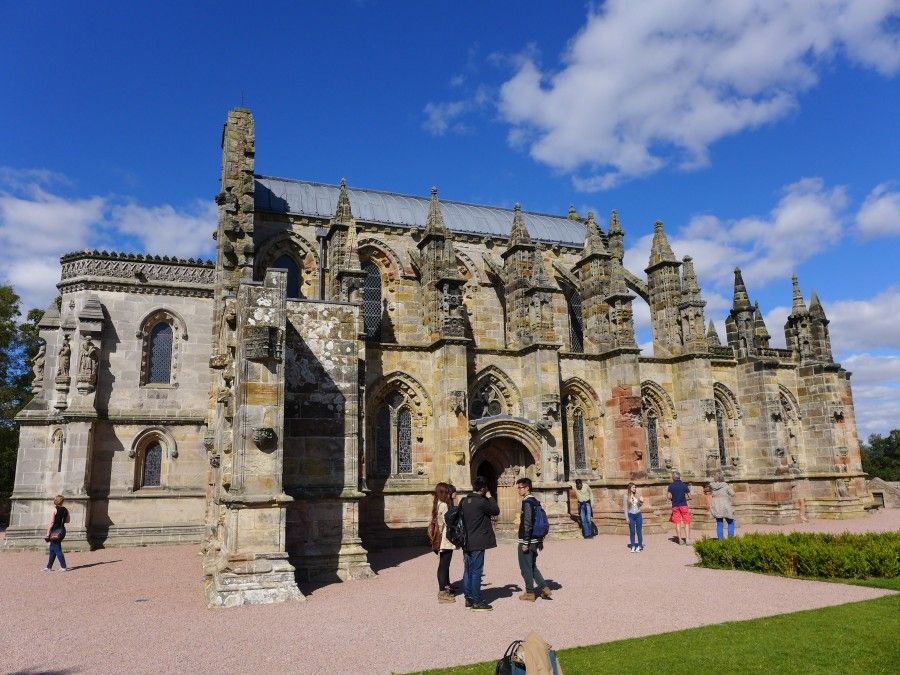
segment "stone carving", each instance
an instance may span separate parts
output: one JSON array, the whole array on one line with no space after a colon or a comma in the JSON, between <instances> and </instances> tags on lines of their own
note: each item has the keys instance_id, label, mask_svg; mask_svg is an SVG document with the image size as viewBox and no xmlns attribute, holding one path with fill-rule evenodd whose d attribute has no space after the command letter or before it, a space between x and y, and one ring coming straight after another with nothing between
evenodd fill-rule
<instances>
[{"instance_id":1,"label":"stone carving","mask_svg":"<svg viewBox=\"0 0 900 675\"><path fill-rule=\"evenodd\" d=\"M64 441L64 432L62 428L57 428L52 431L50 442L50 445L53 451L53 458L56 472L61 470Z\"/></svg>"},{"instance_id":2,"label":"stone carving","mask_svg":"<svg viewBox=\"0 0 900 675\"><path fill-rule=\"evenodd\" d=\"M250 326L245 329L244 336L246 358L257 361L282 361L282 345L280 337L280 330L274 326Z\"/></svg>"},{"instance_id":3,"label":"stone carving","mask_svg":"<svg viewBox=\"0 0 900 675\"><path fill-rule=\"evenodd\" d=\"M84 257L63 259L62 274L63 281L80 277L109 278L116 278L124 280L137 279L143 282L168 282L210 285L214 283L214 268L211 263L156 256L131 256L125 259L119 258L113 259L102 257L104 253L76 254Z\"/></svg>"},{"instance_id":4,"label":"stone carving","mask_svg":"<svg viewBox=\"0 0 900 675\"><path fill-rule=\"evenodd\" d=\"M849 489L849 485L850 481L845 478L840 478L835 480L835 484L837 495L839 499L850 499Z\"/></svg>"},{"instance_id":5,"label":"stone carving","mask_svg":"<svg viewBox=\"0 0 900 675\"><path fill-rule=\"evenodd\" d=\"M710 398L700 399L700 408L702 413L705 417L707 421L711 421L715 419L716 415L715 406L715 400Z\"/></svg>"},{"instance_id":6,"label":"stone carving","mask_svg":"<svg viewBox=\"0 0 900 675\"><path fill-rule=\"evenodd\" d=\"M80 353L79 369L77 381L77 387L79 392L83 394L89 393L93 391L96 385L99 360L99 350L93 342L92 337L88 334L82 343Z\"/></svg>"},{"instance_id":7,"label":"stone carving","mask_svg":"<svg viewBox=\"0 0 900 675\"><path fill-rule=\"evenodd\" d=\"M560 395L557 393L547 393L541 395L541 413L544 420L559 421L560 413Z\"/></svg>"},{"instance_id":8,"label":"stone carving","mask_svg":"<svg viewBox=\"0 0 900 675\"><path fill-rule=\"evenodd\" d=\"M213 468L219 468L220 466L220 457L218 454L214 454L212 455L211 455L209 460L210 464Z\"/></svg>"},{"instance_id":9,"label":"stone carving","mask_svg":"<svg viewBox=\"0 0 900 675\"><path fill-rule=\"evenodd\" d=\"M270 427L254 427L252 430L252 439L259 449L264 450L270 449L274 446L277 439L276 431Z\"/></svg>"},{"instance_id":10,"label":"stone carving","mask_svg":"<svg viewBox=\"0 0 900 675\"><path fill-rule=\"evenodd\" d=\"M46 351L45 343L39 346L38 351L32 359L31 363L34 376L32 383L32 393L39 396L43 391L44 367L45 365Z\"/></svg>"},{"instance_id":11,"label":"stone carving","mask_svg":"<svg viewBox=\"0 0 900 675\"><path fill-rule=\"evenodd\" d=\"M467 408L467 392L460 390L450 391L448 399L449 408L453 414L460 415L465 413Z\"/></svg>"},{"instance_id":12,"label":"stone carving","mask_svg":"<svg viewBox=\"0 0 900 675\"><path fill-rule=\"evenodd\" d=\"M58 353L57 363L56 380L57 384L68 384L69 380L69 373L71 357L71 348L68 335L65 335L62 344Z\"/></svg>"},{"instance_id":13,"label":"stone carving","mask_svg":"<svg viewBox=\"0 0 900 675\"><path fill-rule=\"evenodd\" d=\"M833 403L831 406L831 415L835 422L843 422L845 413L844 412L844 406L839 403Z\"/></svg>"},{"instance_id":14,"label":"stone carving","mask_svg":"<svg viewBox=\"0 0 900 675\"><path fill-rule=\"evenodd\" d=\"M209 431L204 435L203 444L204 448L207 452L211 452L213 450L215 443L215 434Z\"/></svg>"}]
</instances>

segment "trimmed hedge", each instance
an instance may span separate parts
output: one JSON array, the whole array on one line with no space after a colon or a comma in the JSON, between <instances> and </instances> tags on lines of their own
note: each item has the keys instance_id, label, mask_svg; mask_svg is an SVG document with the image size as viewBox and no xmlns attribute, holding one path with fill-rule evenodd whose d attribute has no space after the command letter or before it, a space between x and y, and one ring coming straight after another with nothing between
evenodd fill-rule
<instances>
[{"instance_id":1,"label":"trimmed hedge","mask_svg":"<svg viewBox=\"0 0 900 675\"><path fill-rule=\"evenodd\" d=\"M728 539L701 539L694 546L704 568L734 569L798 577L815 577L848 579L891 578L900 576L900 532L852 534L793 533L789 534L750 534Z\"/></svg>"}]
</instances>

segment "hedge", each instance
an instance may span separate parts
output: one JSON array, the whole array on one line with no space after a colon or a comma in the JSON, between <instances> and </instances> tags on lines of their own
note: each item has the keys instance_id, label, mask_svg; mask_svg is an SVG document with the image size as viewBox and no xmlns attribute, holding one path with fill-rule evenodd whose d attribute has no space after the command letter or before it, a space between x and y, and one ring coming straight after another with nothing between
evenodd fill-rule
<instances>
[{"instance_id":1,"label":"hedge","mask_svg":"<svg viewBox=\"0 0 900 675\"><path fill-rule=\"evenodd\" d=\"M852 534L793 533L789 534L750 534L728 539L701 539L694 544L702 567L743 570L788 576L854 579L900 577L900 532Z\"/></svg>"}]
</instances>

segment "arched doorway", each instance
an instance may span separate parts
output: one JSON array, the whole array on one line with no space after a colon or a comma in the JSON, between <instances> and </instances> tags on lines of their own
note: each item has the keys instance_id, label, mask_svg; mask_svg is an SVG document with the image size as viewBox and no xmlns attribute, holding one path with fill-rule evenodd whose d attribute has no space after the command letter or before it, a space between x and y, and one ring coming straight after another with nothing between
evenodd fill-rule
<instances>
[{"instance_id":1,"label":"arched doorway","mask_svg":"<svg viewBox=\"0 0 900 675\"><path fill-rule=\"evenodd\" d=\"M513 530L520 508L520 500L514 483L518 478L525 477L535 480L535 469L534 458L522 443L515 439L507 437L497 437L487 441L476 450L471 463L473 480L476 476L483 475L488 482L490 493L497 498L501 513L496 520L497 530Z\"/></svg>"}]
</instances>

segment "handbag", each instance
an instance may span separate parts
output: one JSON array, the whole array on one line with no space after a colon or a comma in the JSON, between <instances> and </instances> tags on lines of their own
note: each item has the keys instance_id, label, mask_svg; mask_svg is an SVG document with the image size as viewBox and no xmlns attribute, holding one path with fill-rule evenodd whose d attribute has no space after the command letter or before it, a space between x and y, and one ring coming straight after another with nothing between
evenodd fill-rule
<instances>
[{"instance_id":1,"label":"handbag","mask_svg":"<svg viewBox=\"0 0 900 675\"><path fill-rule=\"evenodd\" d=\"M503 657L497 663L495 673L497 675L522 675L526 672L525 665L518 655L518 651L522 643L522 640L514 640L508 647Z\"/></svg>"},{"instance_id":2,"label":"handbag","mask_svg":"<svg viewBox=\"0 0 900 675\"><path fill-rule=\"evenodd\" d=\"M50 530L48 540L51 542L58 542L62 540L66 531L62 528L56 528Z\"/></svg>"}]
</instances>

